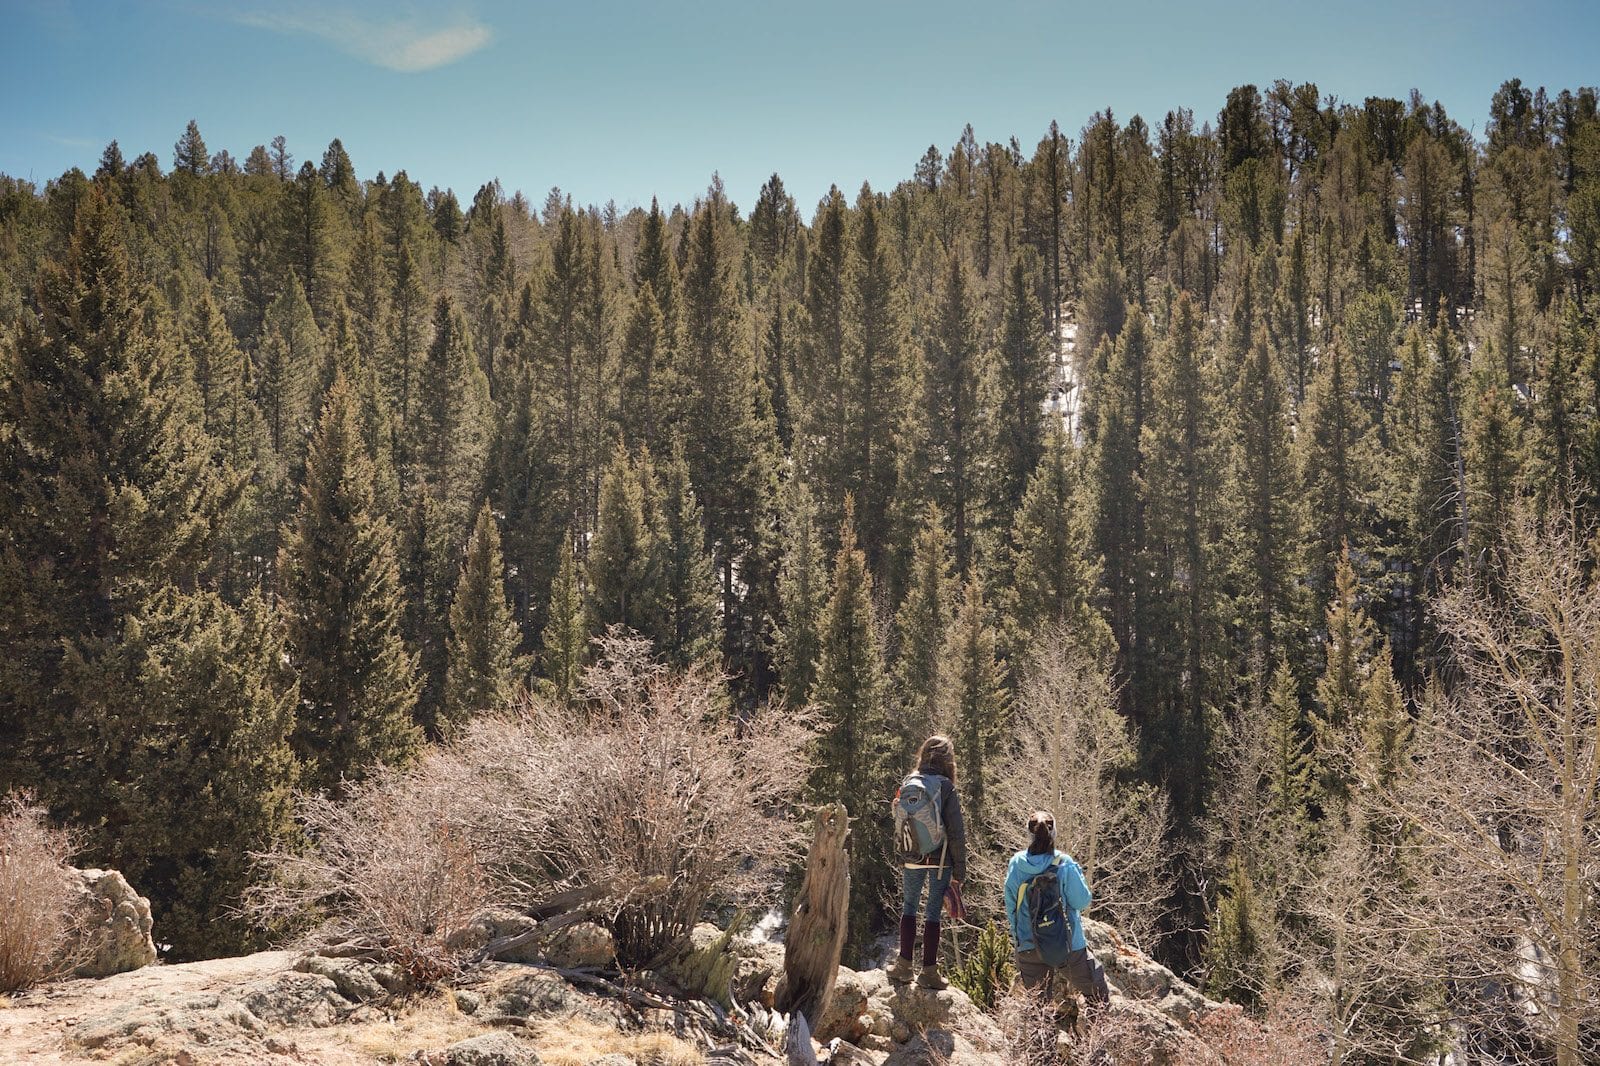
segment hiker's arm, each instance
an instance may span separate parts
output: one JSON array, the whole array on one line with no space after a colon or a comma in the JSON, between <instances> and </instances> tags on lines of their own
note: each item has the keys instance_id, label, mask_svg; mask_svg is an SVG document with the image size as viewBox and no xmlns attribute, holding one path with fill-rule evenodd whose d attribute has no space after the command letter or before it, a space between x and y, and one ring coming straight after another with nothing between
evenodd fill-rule
<instances>
[{"instance_id":1,"label":"hiker's arm","mask_svg":"<svg viewBox=\"0 0 1600 1066\"><path fill-rule=\"evenodd\" d=\"M1007 924L1014 949L1020 945L1020 936L1017 924L1018 897L1021 881L1017 864L1013 862L1009 865L1004 885L1004 898Z\"/></svg>"},{"instance_id":2,"label":"hiker's arm","mask_svg":"<svg viewBox=\"0 0 1600 1066\"><path fill-rule=\"evenodd\" d=\"M953 880L964 883L966 879L966 861L967 857L964 821L960 799L955 789L951 787L948 791L944 813Z\"/></svg>"},{"instance_id":3,"label":"hiker's arm","mask_svg":"<svg viewBox=\"0 0 1600 1066\"><path fill-rule=\"evenodd\" d=\"M1081 913L1087 910L1092 901L1092 894L1083 877L1081 869L1075 861L1068 859L1063 865L1060 878L1064 902L1072 909Z\"/></svg>"}]
</instances>

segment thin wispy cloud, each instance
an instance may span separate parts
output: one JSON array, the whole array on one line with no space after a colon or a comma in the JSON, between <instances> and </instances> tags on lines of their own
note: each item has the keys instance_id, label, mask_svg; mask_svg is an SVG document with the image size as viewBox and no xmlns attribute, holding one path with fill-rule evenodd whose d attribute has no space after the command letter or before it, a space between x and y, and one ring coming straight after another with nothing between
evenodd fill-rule
<instances>
[{"instance_id":1,"label":"thin wispy cloud","mask_svg":"<svg viewBox=\"0 0 1600 1066\"><path fill-rule=\"evenodd\" d=\"M489 27L469 16L442 22L436 18L416 17L370 17L356 11L292 6L274 11L242 11L233 15L235 22L284 34L300 34L316 37L361 60L391 70L408 73L425 71L451 64L487 46L494 37Z\"/></svg>"},{"instance_id":2,"label":"thin wispy cloud","mask_svg":"<svg viewBox=\"0 0 1600 1066\"><path fill-rule=\"evenodd\" d=\"M44 139L61 146L78 149L99 147L96 141L88 138L76 137L46 133L42 135Z\"/></svg>"}]
</instances>

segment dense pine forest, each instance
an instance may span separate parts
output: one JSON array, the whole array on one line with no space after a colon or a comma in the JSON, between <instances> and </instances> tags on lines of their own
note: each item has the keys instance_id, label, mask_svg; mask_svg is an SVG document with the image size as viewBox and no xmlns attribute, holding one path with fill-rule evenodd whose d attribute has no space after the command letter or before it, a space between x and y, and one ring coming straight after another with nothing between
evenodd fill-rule
<instances>
[{"instance_id":1,"label":"dense pine forest","mask_svg":"<svg viewBox=\"0 0 1600 1066\"><path fill-rule=\"evenodd\" d=\"M398 172L362 177L338 140L302 162L282 136L235 159L189 124L167 156L106 147L95 172L0 184L0 791L23 791L78 834L85 859L122 870L157 906L157 935L175 959L238 953L265 937L237 908L261 854L295 838L303 795L342 796L517 699L573 702L607 635L640 634L664 668L725 674L723 714L754 723L775 706L810 717L805 799L844 802L853 816L851 949L859 956L885 928L894 891L886 801L931 730L954 737L976 857L968 896L997 908L999 861L1023 843L1027 809L1052 806L1110 921L1213 993L1264 1012L1295 1003L1337 1034L1340 1062L1415 1062L1449 1045L1594 1062L1598 963L1593 617L1559 608L1592 600L1600 474L1600 122L1594 87L1548 93L1511 80L1494 93L1481 137L1420 95L1347 104L1292 82L1235 88L1214 116L1177 108L1152 122L1097 112L1074 134L931 147L894 189L833 189L816 205L797 204L775 174L746 210L714 178L692 205L584 205L555 188L537 203L491 179L465 202ZM1442 773L1436 723L1457 722L1528 786L1522 794ZM1551 663L1584 648L1590 672L1493 700L1507 647ZM1519 960L1545 974L1554 1043L1539 1043L1526 990L1484 991ZM1471 823L1504 860L1451 864L1427 847ZM1481 956L1464 960L1422 905L1476 918ZM1579 725L1540 731L1567 691ZM1427 812L1480 815L1433 831Z\"/></svg>"}]
</instances>

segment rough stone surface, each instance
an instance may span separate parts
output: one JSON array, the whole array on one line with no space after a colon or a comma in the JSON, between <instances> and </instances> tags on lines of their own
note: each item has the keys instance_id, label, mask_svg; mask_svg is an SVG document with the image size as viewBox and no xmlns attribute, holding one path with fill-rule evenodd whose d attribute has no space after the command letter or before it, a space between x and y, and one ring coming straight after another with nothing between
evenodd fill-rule
<instances>
[{"instance_id":1,"label":"rough stone surface","mask_svg":"<svg viewBox=\"0 0 1600 1066\"><path fill-rule=\"evenodd\" d=\"M957 988L931 991L914 985L894 985L882 969L858 972L841 967L829 1008L815 1030L816 1040L825 1043L838 1039L871 1051L882 1051L898 1045L890 1061L910 1063L930 1061L914 1057L940 1051L947 1044L976 1065L989 1062L987 1048L999 1047L1000 1035L996 1026ZM968 1062L963 1056L951 1061Z\"/></svg>"},{"instance_id":2,"label":"rough stone surface","mask_svg":"<svg viewBox=\"0 0 1600 1066\"><path fill-rule=\"evenodd\" d=\"M1158 1013L1183 1025L1190 1025L1224 1005L1207 998L1168 969L1124 943L1113 927L1086 918L1084 925L1086 944L1105 969L1113 994L1143 1003Z\"/></svg>"},{"instance_id":3,"label":"rough stone surface","mask_svg":"<svg viewBox=\"0 0 1600 1066\"><path fill-rule=\"evenodd\" d=\"M474 1013L474 1017L523 1019L573 1015L601 1024L616 1024L616 1016L599 1006L604 1002L585 995L556 974L543 970L530 970L524 966L502 965L477 990L482 996L481 1004Z\"/></svg>"},{"instance_id":4,"label":"rough stone surface","mask_svg":"<svg viewBox=\"0 0 1600 1066\"><path fill-rule=\"evenodd\" d=\"M351 1004L340 995L334 980L318 974L288 971L241 989L241 1000L249 1011L264 1022L291 1027L321 1027L334 1024Z\"/></svg>"},{"instance_id":5,"label":"rough stone surface","mask_svg":"<svg viewBox=\"0 0 1600 1066\"><path fill-rule=\"evenodd\" d=\"M156 950L152 937L152 921L149 901L136 893L119 871L87 869L73 871L78 880L78 897L74 904L77 919L83 930L83 942L79 950L84 960L73 972L81 977L103 977L140 968L156 961Z\"/></svg>"},{"instance_id":6,"label":"rough stone surface","mask_svg":"<svg viewBox=\"0 0 1600 1066\"><path fill-rule=\"evenodd\" d=\"M217 993L200 993L169 1002L141 999L115 1006L103 1013L91 1015L68 1028L67 1037L69 1043L85 1049L117 1048L127 1043L153 1044L157 1036L182 1033L204 1044L225 1044L243 1034L263 1033L267 1026L237 1000Z\"/></svg>"},{"instance_id":7,"label":"rough stone surface","mask_svg":"<svg viewBox=\"0 0 1600 1066\"><path fill-rule=\"evenodd\" d=\"M611 1053L592 1060L586 1066L638 1066L637 1061L626 1055L618 1053Z\"/></svg>"},{"instance_id":8,"label":"rough stone surface","mask_svg":"<svg viewBox=\"0 0 1600 1066\"><path fill-rule=\"evenodd\" d=\"M608 967L615 962L616 954L614 937L609 930L593 922L582 922L556 933L543 947L543 955L553 965L567 969Z\"/></svg>"},{"instance_id":9,"label":"rough stone surface","mask_svg":"<svg viewBox=\"0 0 1600 1066\"><path fill-rule=\"evenodd\" d=\"M403 990L404 980L400 978L400 990L389 987L400 975L389 967L384 967L351 959L335 959L317 955L310 955L296 961L295 970L328 978L333 982L339 994L348 999L361 1002L383 999L393 991Z\"/></svg>"},{"instance_id":10,"label":"rough stone surface","mask_svg":"<svg viewBox=\"0 0 1600 1066\"><path fill-rule=\"evenodd\" d=\"M542 1061L531 1046L506 1032L492 1032L460 1041L440 1051L419 1053L415 1060L428 1066L538 1066Z\"/></svg>"}]
</instances>

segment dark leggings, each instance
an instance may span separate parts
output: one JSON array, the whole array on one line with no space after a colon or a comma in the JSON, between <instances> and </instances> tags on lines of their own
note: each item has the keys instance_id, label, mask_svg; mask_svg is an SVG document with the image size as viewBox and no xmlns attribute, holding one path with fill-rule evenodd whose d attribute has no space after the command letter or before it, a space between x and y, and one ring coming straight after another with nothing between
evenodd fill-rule
<instances>
[{"instance_id":1,"label":"dark leggings","mask_svg":"<svg viewBox=\"0 0 1600 1066\"><path fill-rule=\"evenodd\" d=\"M1103 1005L1109 1002L1109 991L1103 966L1083 947L1070 953L1065 963L1059 969L1048 966L1036 950L1020 951L1015 954L1015 963L1023 987L1030 992L1042 992L1048 999L1056 994L1055 980L1058 974L1062 976L1073 991L1083 994L1091 1004Z\"/></svg>"}]
</instances>

